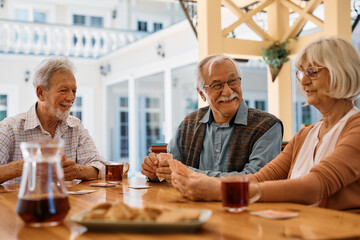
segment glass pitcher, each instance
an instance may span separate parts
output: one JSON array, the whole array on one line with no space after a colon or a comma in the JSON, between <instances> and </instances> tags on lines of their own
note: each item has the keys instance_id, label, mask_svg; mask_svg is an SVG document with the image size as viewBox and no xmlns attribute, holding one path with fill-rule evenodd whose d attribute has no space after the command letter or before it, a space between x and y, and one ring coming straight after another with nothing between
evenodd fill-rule
<instances>
[{"instance_id":1,"label":"glass pitcher","mask_svg":"<svg viewBox=\"0 0 360 240\"><path fill-rule=\"evenodd\" d=\"M64 143L62 139L43 139L27 142L22 142L20 146L24 160L22 176L18 197L17 207L16 211L26 224L33 226L53 226L59 224L65 217L69 210L69 206L64 179L64 175L61 162L62 152L62 148Z\"/></svg>"}]
</instances>

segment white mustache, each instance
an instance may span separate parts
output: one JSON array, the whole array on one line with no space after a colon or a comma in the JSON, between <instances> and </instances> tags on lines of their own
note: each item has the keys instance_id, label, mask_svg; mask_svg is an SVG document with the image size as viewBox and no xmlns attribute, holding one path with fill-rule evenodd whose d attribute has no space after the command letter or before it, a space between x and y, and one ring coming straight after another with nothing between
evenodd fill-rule
<instances>
[{"instance_id":1,"label":"white mustache","mask_svg":"<svg viewBox=\"0 0 360 240\"><path fill-rule=\"evenodd\" d=\"M237 93L233 92L229 97L224 96L220 96L216 101L218 103L224 101L230 101L234 99L235 98L239 98L239 95Z\"/></svg>"}]
</instances>

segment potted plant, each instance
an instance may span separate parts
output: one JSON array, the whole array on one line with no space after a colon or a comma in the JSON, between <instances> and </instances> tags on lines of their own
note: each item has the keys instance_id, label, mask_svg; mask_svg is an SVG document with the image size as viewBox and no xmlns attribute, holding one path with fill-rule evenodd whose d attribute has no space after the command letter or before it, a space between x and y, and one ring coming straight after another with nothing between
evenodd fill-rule
<instances>
[{"instance_id":1,"label":"potted plant","mask_svg":"<svg viewBox=\"0 0 360 240\"><path fill-rule=\"evenodd\" d=\"M286 50L285 46L289 43L289 39L281 43L277 42L275 42L266 49L262 49L262 57L264 61L268 64L271 74L272 80L274 82L283 64L289 60L288 55L290 54L290 50Z\"/></svg>"}]
</instances>

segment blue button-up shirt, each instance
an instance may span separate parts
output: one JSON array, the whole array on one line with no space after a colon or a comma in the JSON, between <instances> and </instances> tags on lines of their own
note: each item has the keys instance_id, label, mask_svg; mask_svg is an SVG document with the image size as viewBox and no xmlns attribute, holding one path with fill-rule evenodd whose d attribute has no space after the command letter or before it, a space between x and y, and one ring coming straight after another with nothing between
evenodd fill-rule
<instances>
[{"instance_id":1,"label":"blue button-up shirt","mask_svg":"<svg viewBox=\"0 0 360 240\"><path fill-rule=\"evenodd\" d=\"M227 173L228 158L232 134L236 124L247 125L248 113L248 107L244 101L242 101L234 119L228 123L221 125L215 122L210 107L209 109L200 122L207 123L206 132L203 143L203 148L200 155L200 159L199 170L191 167L190 168L195 171L204 173L210 176L220 177L226 174L248 174L257 172L280 153L282 140L282 127L280 123L274 124L254 145L249 157L249 161L241 172L235 172ZM181 143L181 129L182 125L181 123L177 130L176 135L172 138L167 147L168 152L172 153L174 159L182 160L180 148Z\"/></svg>"}]
</instances>

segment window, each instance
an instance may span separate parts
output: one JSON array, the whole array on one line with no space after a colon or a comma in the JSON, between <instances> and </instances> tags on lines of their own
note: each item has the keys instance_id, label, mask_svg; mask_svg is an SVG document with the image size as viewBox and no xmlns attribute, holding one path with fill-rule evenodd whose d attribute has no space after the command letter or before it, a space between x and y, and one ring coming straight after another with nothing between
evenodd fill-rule
<instances>
[{"instance_id":1,"label":"window","mask_svg":"<svg viewBox=\"0 0 360 240\"><path fill-rule=\"evenodd\" d=\"M138 24L138 31L142 31L147 32L147 22L143 21L139 21L137 22Z\"/></svg>"},{"instance_id":2,"label":"window","mask_svg":"<svg viewBox=\"0 0 360 240\"><path fill-rule=\"evenodd\" d=\"M0 97L0 121L1 121L7 117L7 110L8 104L7 99L7 95L3 94L1 94Z\"/></svg>"},{"instance_id":3,"label":"window","mask_svg":"<svg viewBox=\"0 0 360 240\"><path fill-rule=\"evenodd\" d=\"M15 9L15 20L20 21L33 22L42 23L46 23L47 21L47 15L46 11L39 11L29 8L27 9Z\"/></svg>"},{"instance_id":4,"label":"window","mask_svg":"<svg viewBox=\"0 0 360 240\"><path fill-rule=\"evenodd\" d=\"M91 16L90 19L90 26L95 27L103 27L104 23L103 25L103 19L104 18L100 17Z\"/></svg>"},{"instance_id":5,"label":"window","mask_svg":"<svg viewBox=\"0 0 360 240\"><path fill-rule=\"evenodd\" d=\"M307 105L302 107L302 124L311 124L311 110L309 105ZM306 103L304 102L301 104L303 105Z\"/></svg>"},{"instance_id":6,"label":"window","mask_svg":"<svg viewBox=\"0 0 360 240\"><path fill-rule=\"evenodd\" d=\"M162 23L158 23L154 22L153 25L153 31L155 32L161 30L163 28Z\"/></svg>"},{"instance_id":7,"label":"window","mask_svg":"<svg viewBox=\"0 0 360 240\"><path fill-rule=\"evenodd\" d=\"M120 97L119 108L119 123L120 129L119 136L120 142L119 140L120 147L119 145L120 151L120 158L129 158L129 126L128 105L128 97Z\"/></svg>"},{"instance_id":8,"label":"window","mask_svg":"<svg viewBox=\"0 0 360 240\"><path fill-rule=\"evenodd\" d=\"M139 144L140 159L144 159L145 156L149 154L149 149L153 143L160 142L164 142L164 136L162 132L161 123L162 123L160 109L161 109L160 102L160 97L151 97L147 96L145 97L140 97L139 114L139 134L140 146Z\"/></svg>"},{"instance_id":9,"label":"window","mask_svg":"<svg viewBox=\"0 0 360 240\"><path fill-rule=\"evenodd\" d=\"M83 120L82 117L82 97L76 97L74 104L72 106L70 113L73 117L74 116L78 118L82 121Z\"/></svg>"},{"instance_id":10,"label":"window","mask_svg":"<svg viewBox=\"0 0 360 240\"><path fill-rule=\"evenodd\" d=\"M73 17L73 25L77 25L84 26L86 25L85 18L85 16L83 15L78 15L74 14Z\"/></svg>"},{"instance_id":11,"label":"window","mask_svg":"<svg viewBox=\"0 0 360 240\"><path fill-rule=\"evenodd\" d=\"M29 10L25 9L15 9L15 20L22 21L29 21Z\"/></svg>"},{"instance_id":12,"label":"window","mask_svg":"<svg viewBox=\"0 0 360 240\"><path fill-rule=\"evenodd\" d=\"M260 110L265 111L266 109L265 105L265 101L263 100L255 100L255 108Z\"/></svg>"},{"instance_id":13,"label":"window","mask_svg":"<svg viewBox=\"0 0 360 240\"><path fill-rule=\"evenodd\" d=\"M39 23L46 23L47 21L46 22L47 14L44 12L34 11L34 20L32 21Z\"/></svg>"},{"instance_id":14,"label":"window","mask_svg":"<svg viewBox=\"0 0 360 240\"><path fill-rule=\"evenodd\" d=\"M84 26L99 27L103 27L104 25L104 21L103 17L95 16L90 16L74 14L73 17L73 25Z\"/></svg>"}]
</instances>

